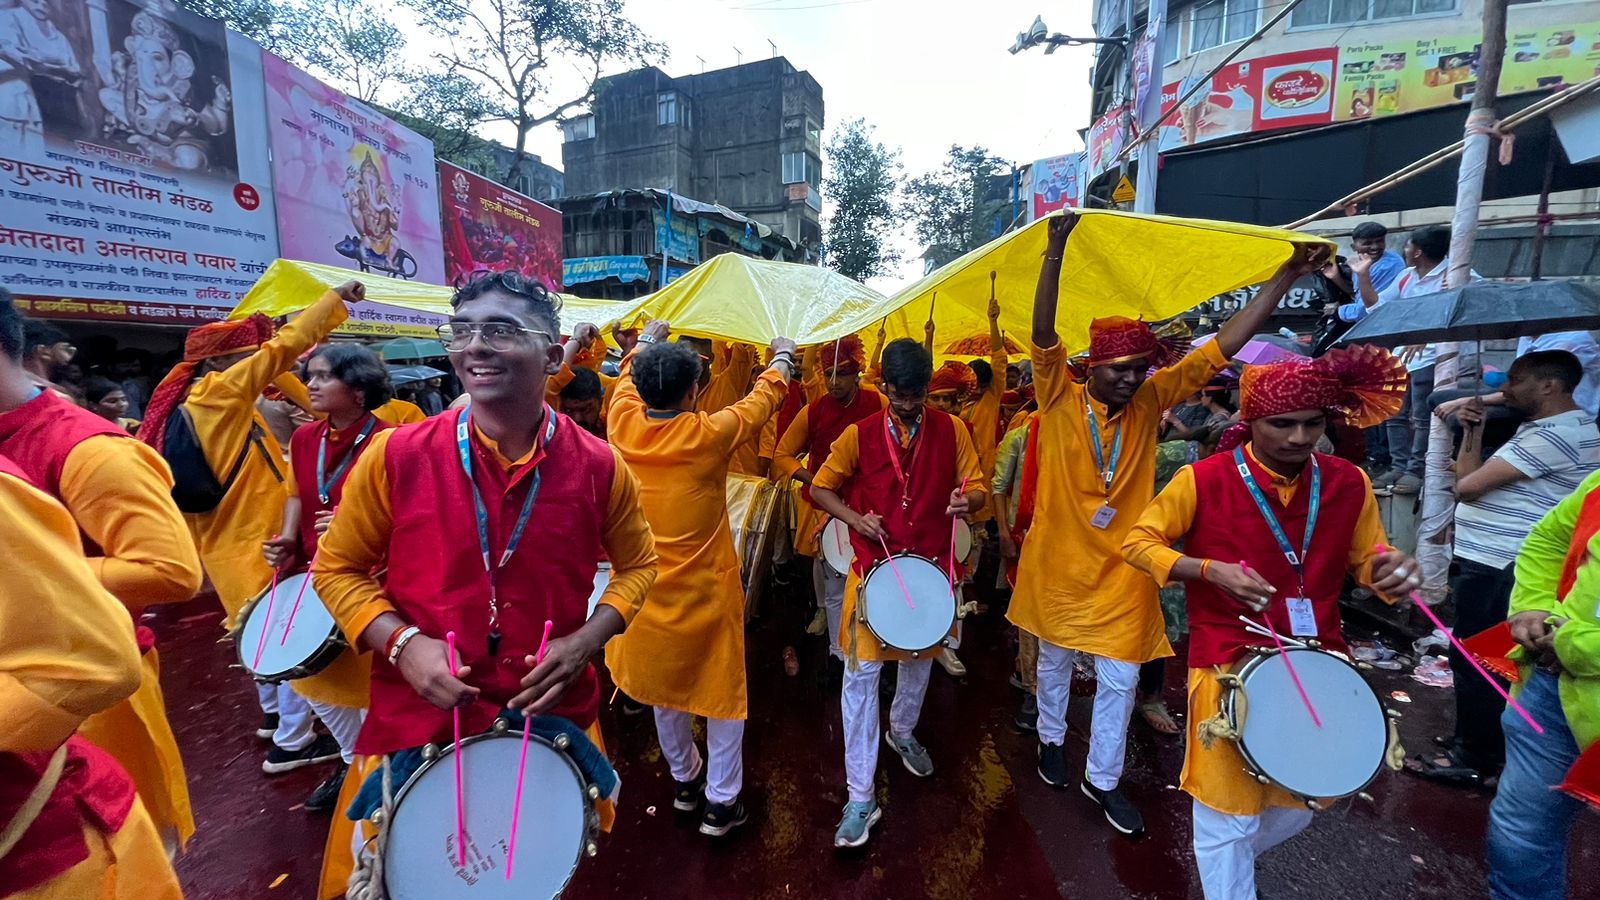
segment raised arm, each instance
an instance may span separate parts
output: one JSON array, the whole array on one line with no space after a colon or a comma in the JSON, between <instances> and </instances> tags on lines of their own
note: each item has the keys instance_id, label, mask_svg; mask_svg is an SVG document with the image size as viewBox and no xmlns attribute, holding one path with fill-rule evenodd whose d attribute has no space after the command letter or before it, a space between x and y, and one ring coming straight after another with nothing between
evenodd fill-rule
<instances>
[{"instance_id":1,"label":"raised arm","mask_svg":"<svg viewBox=\"0 0 1600 900\"><path fill-rule=\"evenodd\" d=\"M809 404L797 413L786 432L781 436L774 450L773 471L779 481L792 478L807 484L811 483L812 475L799 459L800 454L805 451L810 438Z\"/></svg>"},{"instance_id":2,"label":"raised arm","mask_svg":"<svg viewBox=\"0 0 1600 900\"><path fill-rule=\"evenodd\" d=\"M710 416L708 420L717 433L727 439L727 449L742 445L761 429L781 406L786 396L788 382L798 368L794 357L796 344L786 338L777 338L771 343L774 356L772 365L759 378L755 387L742 398Z\"/></svg>"},{"instance_id":3,"label":"raised arm","mask_svg":"<svg viewBox=\"0 0 1600 900\"><path fill-rule=\"evenodd\" d=\"M364 299L364 286L359 282L353 281L325 293L314 303L292 319L248 359L224 371L207 376L223 388L243 397L255 398L282 375L292 369L300 356L323 340L348 319L348 305Z\"/></svg>"},{"instance_id":4,"label":"raised arm","mask_svg":"<svg viewBox=\"0 0 1600 900\"><path fill-rule=\"evenodd\" d=\"M1059 298L1059 286L1063 256L1068 237L1078 221L1076 214L1064 214L1048 219L1046 252L1041 268L1035 296L1032 326L1032 344L1042 349L1055 347L1059 340L1055 325Z\"/></svg>"},{"instance_id":5,"label":"raised arm","mask_svg":"<svg viewBox=\"0 0 1600 900\"><path fill-rule=\"evenodd\" d=\"M1215 342L1223 357L1230 359L1238 353L1252 336L1263 329L1280 301L1298 279L1320 268L1329 253L1327 246L1318 245L1304 248L1297 246L1289 260L1285 262L1273 279L1266 283L1244 308L1230 318L1219 331Z\"/></svg>"}]
</instances>

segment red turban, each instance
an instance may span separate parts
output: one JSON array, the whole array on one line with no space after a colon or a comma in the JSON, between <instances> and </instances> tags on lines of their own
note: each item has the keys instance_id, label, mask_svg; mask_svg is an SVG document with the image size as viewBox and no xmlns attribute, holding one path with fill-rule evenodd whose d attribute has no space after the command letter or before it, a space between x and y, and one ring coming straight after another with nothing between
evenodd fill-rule
<instances>
[{"instance_id":1,"label":"red turban","mask_svg":"<svg viewBox=\"0 0 1600 900\"><path fill-rule=\"evenodd\" d=\"M1393 416L1401 408L1408 382L1404 364L1390 352L1367 344L1335 349L1314 360L1288 360L1261 366L1247 366L1240 380L1241 401L1240 416L1243 424L1261 418L1318 408L1356 427L1371 427ZM1226 436L1218 450L1230 449L1242 439L1242 429Z\"/></svg>"},{"instance_id":2,"label":"red turban","mask_svg":"<svg viewBox=\"0 0 1600 900\"><path fill-rule=\"evenodd\" d=\"M818 356L823 375L827 376L835 371L842 375L854 375L862 373L865 363L864 347L860 338L854 334L846 336L835 342L824 343L820 347Z\"/></svg>"},{"instance_id":3,"label":"red turban","mask_svg":"<svg viewBox=\"0 0 1600 900\"><path fill-rule=\"evenodd\" d=\"M956 361L949 361L934 372L927 391L930 395L947 392L956 392L958 400L964 400L977 392L977 376L967 364Z\"/></svg>"},{"instance_id":4,"label":"red turban","mask_svg":"<svg viewBox=\"0 0 1600 900\"><path fill-rule=\"evenodd\" d=\"M139 430L138 438L158 451L164 448L167 419L182 400L193 379L197 364L207 359L257 349L273 335L272 320L258 312L244 319L211 323L190 331L186 338L184 357L168 374L153 391Z\"/></svg>"}]
</instances>

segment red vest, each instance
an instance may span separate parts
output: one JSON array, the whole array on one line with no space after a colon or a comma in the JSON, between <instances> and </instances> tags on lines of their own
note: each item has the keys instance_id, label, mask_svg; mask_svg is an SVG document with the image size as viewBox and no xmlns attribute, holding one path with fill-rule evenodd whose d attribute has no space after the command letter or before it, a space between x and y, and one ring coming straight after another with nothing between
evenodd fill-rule
<instances>
[{"instance_id":1,"label":"red vest","mask_svg":"<svg viewBox=\"0 0 1600 900\"><path fill-rule=\"evenodd\" d=\"M849 406L841 404L830 395L825 395L806 407L810 439L806 448L808 469L813 475L820 472L827 459L833 443L840 437L849 425L859 422L879 412L883 407L882 403L867 391L858 389L855 397ZM807 502L812 503L808 484L802 488L802 495Z\"/></svg>"},{"instance_id":2,"label":"red vest","mask_svg":"<svg viewBox=\"0 0 1600 900\"><path fill-rule=\"evenodd\" d=\"M477 438L469 438L474 475L488 512L491 559L499 561L529 490L535 464L542 484L516 553L497 573L500 643L497 654L489 655L490 586L478 545L474 504L458 452L455 428L461 411L434 417L399 430L389 440L385 456L393 523L388 548L387 595L402 617L438 640L453 629L461 662L474 670L468 682L482 690L478 702L462 710L462 727L468 735L484 732L509 700L522 690L519 681L529 671L523 657L536 654L546 619L553 620L552 640L576 632L586 621L595 563L602 558L601 540L614 472L612 448L558 413L555 436L525 465L508 475ZM374 661L369 711L355 751L364 754L386 753L451 739L452 717L417 694L392 665ZM586 728L598 715L599 681L591 664L552 712Z\"/></svg>"},{"instance_id":3,"label":"red vest","mask_svg":"<svg viewBox=\"0 0 1600 900\"><path fill-rule=\"evenodd\" d=\"M68 753L60 779L41 812L8 855L0 858L0 895L25 890L57 876L88 857L88 848L82 833L86 822L109 834L120 829L132 805L134 793L132 782L112 757L75 735L67 741ZM47 769L52 752L0 753L0 823L11 822ZM0 471L25 481L31 481L23 470L6 456L0 456ZM46 573L24 573L25 578ZM18 410L0 419L10 419Z\"/></svg>"},{"instance_id":4,"label":"red vest","mask_svg":"<svg viewBox=\"0 0 1600 900\"><path fill-rule=\"evenodd\" d=\"M791 379L788 383L785 398L776 415L776 439L781 440L801 409L806 406L804 388L799 384L797 379Z\"/></svg>"},{"instance_id":5,"label":"red vest","mask_svg":"<svg viewBox=\"0 0 1600 900\"><path fill-rule=\"evenodd\" d=\"M317 466L319 449L324 438L330 435L331 427L325 418L298 427L291 438L289 452L297 497L302 505L298 531L302 566L307 565L318 544L318 537L314 527L317 514L337 507L342 496L342 489L356 460L378 432L395 426L372 417L369 413L337 436L328 440L324 463L327 475L331 477L343 465L343 470L330 488L328 504L322 502L319 493ZM356 442L370 421L372 429L365 439Z\"/></svg>"},{"instance_id":6,"label":"red vest","mask_svg":"<svg viewBox=\"0 0 1600 900\"><path fill-rule=\"evenodd\" d=\"M886 426L891 411L887 409L857 423L859 442L857 470L843 487L842 496L855 512L880 515L890 552L910 552L932 559L942 568L948 568L953 520L946 514L950 493L959 486L956 452L956 418L927 406L924 411L917 436L906 449L890 438ZM883 546L852 531L856 572L862 576L884 557ZM909 490L903 490L894 465L896 458Z\"/></svg>"},{"instance_id":7,"label":"red vest","mask_svg":"<svg viewBox=\"0 0 1600 900\"><path fill-rule=\"evenodd\" d=\"M1219 453L1193 464L1197 495L1195 519L1184 541L1185 555L1234 563L1242 560L1278 589L1266 613L1273 628L1283 635L1292 634L1285 598L1296 594L1299 581L1246 487L1230 453ZM1305 593L1312 601L1319 639L1326 648L1348 653L1342 634L1338 602L1347 572L1352 538L1367 494L1359 468L1342 459L1318 453L1322 482L1319 517L1305 566ZM1186 583L1190 632L1188 665L1194 668L1233 663L1247 647L1271 641L1248 632L1237 616L1260 617L1204 580ZM1302 546L1309 504L1310 478L1308 465L1287 508L1280 504L1269 474L1246 453L1245 458L1296 553Z\"/></svg>"}]
</instances>

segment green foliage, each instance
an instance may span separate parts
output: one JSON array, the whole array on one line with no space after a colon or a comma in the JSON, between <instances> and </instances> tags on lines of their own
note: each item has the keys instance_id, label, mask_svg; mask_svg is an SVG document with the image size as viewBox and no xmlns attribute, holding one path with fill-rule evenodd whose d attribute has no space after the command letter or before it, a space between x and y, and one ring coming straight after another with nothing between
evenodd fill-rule
<instances>
[{"instance_id":1,"label":"green foliage","mask_svg":"<svg viewBox=\"0 0 1600 900\"><path fill-rule=\"evenodd\" d=\"M992 188L996 178L1007 171L1010 164L979 146L968 148L953 144L941 168L912 179L907 186L908 205L918 241L927 248L926 255L935 265L942 265L985 243L997 235L995 222L1009 220L1010 197L996 197Z\"/></svg>"},{"instance_id":2,"label":"green foliage","mask_svg":"<svg viewBox=\"0 0 1600 900\"><path fill-rule=\"evenodd\" d=\"M831 205L825 238L827 264L840 273L860 281L889 273L900 260L900 254L888 241L896 225L897 197L904 176L898 152L873 139L873 128L861 118L843 124L834 132L827 147L828 169L822 188Z\"/></svg>"}]
</instances>

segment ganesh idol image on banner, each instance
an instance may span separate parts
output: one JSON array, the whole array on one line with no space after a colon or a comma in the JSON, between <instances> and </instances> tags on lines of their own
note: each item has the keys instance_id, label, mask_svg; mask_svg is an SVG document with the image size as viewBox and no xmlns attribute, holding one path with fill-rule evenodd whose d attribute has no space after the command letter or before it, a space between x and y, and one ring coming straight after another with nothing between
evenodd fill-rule
<instances>
[{"instance_id":1,"label":"ganesh idol image on banner","mask_svg":"<svg viewBox=\"0 0 1600 900\"><path fill-rule=\"evenodd\" d=\"M0 7L0 189L5 191L5 215L0 216L0 280L22 299L23 308L39 315L185 324L223 316L277 252L264 134L259 47L219 24L160 1L7 0Z\"/></svg>"}]
</instances>

